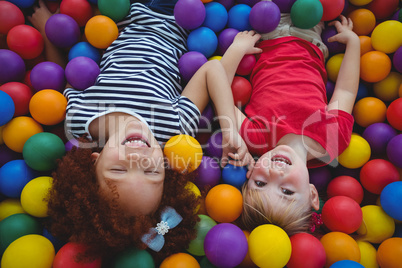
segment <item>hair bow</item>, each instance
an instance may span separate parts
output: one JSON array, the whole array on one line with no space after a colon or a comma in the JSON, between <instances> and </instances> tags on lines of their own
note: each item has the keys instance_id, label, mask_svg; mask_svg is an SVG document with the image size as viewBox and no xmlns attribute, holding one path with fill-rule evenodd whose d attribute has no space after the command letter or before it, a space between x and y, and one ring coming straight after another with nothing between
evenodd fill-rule
<instances>
[{"instance_id":1,"label":"hair bow","mask_svg":"<svg viewBox=\"0 0 402 268\"><path fill-rule=\"evenodd\" d=\"M178 214L174 208L168 206L164 208L164 209L161 213L161 222L158 223L156 227L150 228L149 232L142 236L141 241L145 244L151 249L157 252L161 250L164 245L165 241L164 235L168 232L168 230L173 228L177 226L183 219L180 214Z\"/></svg>"},{"instance_id":2,"label":"hair bow","mask_svg":"<svg viewBox=\"0 0 402 268\"><path fill-rule=\"evenodd\" d=\"M323 220L322 219L321 214L319 214L315 212L313 212L312 215L310 224L310 228L309 228L312 233L317 229L323 224Z\"/></svg>"}]
</instances>

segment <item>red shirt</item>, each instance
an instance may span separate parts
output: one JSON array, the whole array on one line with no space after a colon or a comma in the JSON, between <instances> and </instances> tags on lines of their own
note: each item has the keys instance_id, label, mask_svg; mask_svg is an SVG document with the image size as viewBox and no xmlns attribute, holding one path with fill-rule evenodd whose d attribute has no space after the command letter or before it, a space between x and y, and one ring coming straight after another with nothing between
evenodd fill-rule
<instances>
[{"instance_id":1,"label":"red shirt","mask_svg":"<svg viewBox=\"0 0 402 268\"><path fill-rule=\"evenodd\" d=\"M252 95L245 111L248 118L242 124L240 132L252 154L261 155L275 147L278 141L285 135L290 133L307 136L318 142L327 152L329 156L320 160L316 159L308 163L308 167L317 167L327 164L340 154L349 144L354 121L350 114L340 110L326 111L327 102L325 85L327 77L322 52L314 45L302 39L295 37L283 37L276 39L262 41L258 46L264 50L259 56L250 78L253 88Z\"/></svg>"}]
</instances>

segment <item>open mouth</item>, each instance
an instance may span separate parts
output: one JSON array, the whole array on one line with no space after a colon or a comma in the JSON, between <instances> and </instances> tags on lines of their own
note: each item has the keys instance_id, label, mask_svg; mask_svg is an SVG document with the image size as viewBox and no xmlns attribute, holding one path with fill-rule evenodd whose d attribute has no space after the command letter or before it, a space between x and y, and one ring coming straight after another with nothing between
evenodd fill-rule
<instances>
[{"instance_id":1,"label":"open mouth","mask_svg":"<svg viewBox=\"0 0 402 268\"><path fill-rule=\"evenodd\" d=\"M276 155L271 158L271 160L272 162L281 163L288 165L292 165L292 163L288 157L281 155Z\"/></svg>"},{"instance_id":2,"label":"open mouth","mask_svg":"<svg viewBox=\"0 0 402 268\"><path fill-rule=\"evenodd\" d=\"M140 136L131 136L125 139L122 143L122 145L125 145L131 147L150 147L150 146L147 140Z\"/></svg>"}]
</instances>

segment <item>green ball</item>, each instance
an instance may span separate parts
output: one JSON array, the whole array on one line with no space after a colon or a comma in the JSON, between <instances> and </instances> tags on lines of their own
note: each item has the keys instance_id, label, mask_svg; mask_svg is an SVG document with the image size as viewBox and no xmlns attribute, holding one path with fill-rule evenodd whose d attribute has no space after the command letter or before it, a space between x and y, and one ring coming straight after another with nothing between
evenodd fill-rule
<instances>
[{"instance_id":1,"label":"green ball","mask_svg":"<svg viewBox=\"0 0 402 268\"><path fill-rule=\"evenodd\" d=\"M319 0L297 0L293 5L290 13L293 24L297 27L304 29L308 29L313 27L318 24L321 20L323 15L323 6Z\"/></svg>"},{"instance_id":2,"label":"green ball","mask_svg":"<svg viewBox=\"0 0 402 268\"><path fill-rule=\"evenodd\" d=\"M6 218L0 222L0 256L10 244L17 239L23 236L30 234L41 234L42 230L40 223L33 217L29 215L20 213L21 214L14 214Z\"/></svg>"},{"instance_id":3,"label":"green ball","mask_svg":"<svg viewBox=\"0 0 402 268\"><path fill-rule=\"evenodd\" d=\"M120 21L126 17L129 13L130 9L130 0L98 0L98 7L102 15L104 15L110 18L116 22Z\"/></svg>"},{"instance_id":4,"label":"green ball","mask_svg":"<svg viewBox=\"0 0 402 268\"><path fill-rule=\"evenodd\" d=\"M201 268L217 268L217 266L213 265L208 259L206 256L199 262Z\"/></svg>"},{"instance_id":5,"label":"green ball","mask_svg":"<svg viewBox=\"0 0 402 268\"><path fill-rule=\"evenodd\" d=\"M204 247L204 243L205 237L209 230L217 224L213 219L208 216L204 215L198 215L200 219L200 221L196 224L195 228L197 231L197 237L193 240L191 241L187 250L190 254L197 256L204 256L205 254Z\"/></svg>"},{"instance_id":6,"label":"green ball","mask_svg":"<svg viewBox=\"0 0 402 268\"><path fill-rule=\"evenodd\" d=\"M28 139L24 145L23 150L23 157L28 166L38 171L48 171L54 169L56 166L56 160L62 157L65 153L65 146L63 142L57 135L50 133L46 132L42 132L34 135Z\"/></svg>"},{"instance_id":7,"label":"green ball","mask_svg":"<svg viewBox=\"0 0 402 268\"><path fill-rule=\"evenodd\" d=\"M117 255L113 263L113 268L129 268L133 267L140 268L154 268L155 264L153 259L150 253L145 250L141 250L134 248L128 248Z\"/></svg>"}]
</instances>

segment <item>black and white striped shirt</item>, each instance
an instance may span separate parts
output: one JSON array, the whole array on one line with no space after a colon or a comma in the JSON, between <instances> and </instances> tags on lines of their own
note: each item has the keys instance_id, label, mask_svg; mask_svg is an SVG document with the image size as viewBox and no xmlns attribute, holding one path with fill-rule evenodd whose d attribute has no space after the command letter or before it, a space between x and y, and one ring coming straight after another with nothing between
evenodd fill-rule
<instances>
[{"instance_id":1,"label":"black and white striped shirt","mask_svg":"<svg viewBox=\"0 0 402 268\"><path fill-rule=\"evenodd\" d=\"M119 23L120 27L125 27L116 40L107 48L100 64L101 72L94 86L89 87L83 91L78 91L71 88L65 90L64 94L68 99L66 118L66 130L76 138L84 134L89 134L88 128L90 123L96 118L112 112L122 112L131 114L147 124L160 144L164 144L170 137L179 134L187 134L192 136L196 135L200 111L188 98L180 95L182 90L181 79L177 63L181 55L186 52L186 41L187 33L175 23L174 16L157 13L139 3L134 3L131 7L130 15L123 21Z\"/></svg>"}]
</instances>

